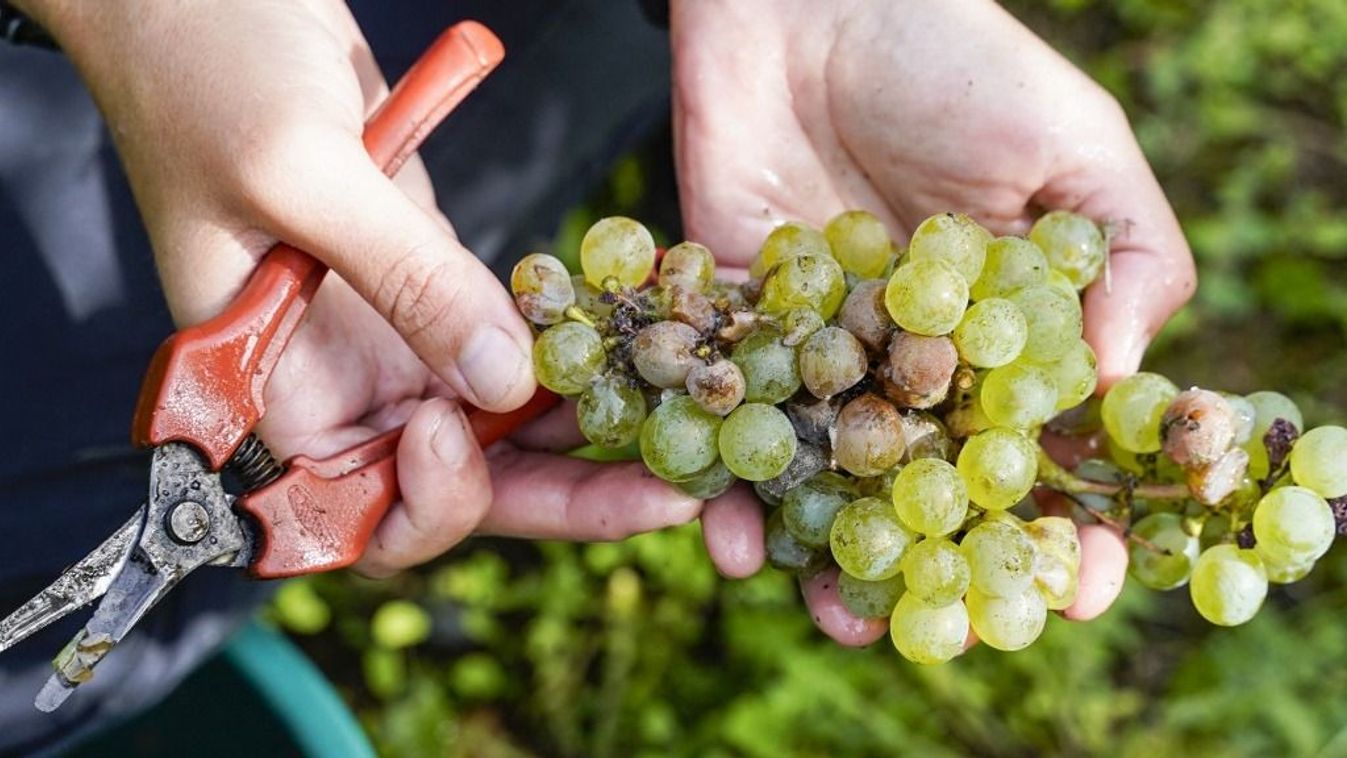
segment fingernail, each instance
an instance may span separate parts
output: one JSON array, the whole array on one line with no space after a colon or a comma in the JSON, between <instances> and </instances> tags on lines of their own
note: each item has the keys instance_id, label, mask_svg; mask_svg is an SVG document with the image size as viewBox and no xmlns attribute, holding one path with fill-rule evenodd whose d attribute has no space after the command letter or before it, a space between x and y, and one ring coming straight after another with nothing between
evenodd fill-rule
<instances>
[{"instance_id":1,"label":"fingernail","mask_svg":"<svg viewBox=\"0 0 1347 758\"><path fill-rule=\"evenodd\" d=\"M529 358L515 340L503 330L493 325L487 325L477 329L464 344L458 356L458 368L479 405L494 406L509 395L515 386L527 376Z\"/></svg>"},{"instance_id":2,"label":"fingernail","mask_svg":"<svg viewBox=\"0 0 1347 758\"><path fill-rule=\"evenodd\" d=\"M448 400L440 400L443 407L431 435L430 442L432 450L438 460L448 468L456 467L467 458L469 451L467 440L469 434L459 414Z\"/></svg>"}]
</instances>

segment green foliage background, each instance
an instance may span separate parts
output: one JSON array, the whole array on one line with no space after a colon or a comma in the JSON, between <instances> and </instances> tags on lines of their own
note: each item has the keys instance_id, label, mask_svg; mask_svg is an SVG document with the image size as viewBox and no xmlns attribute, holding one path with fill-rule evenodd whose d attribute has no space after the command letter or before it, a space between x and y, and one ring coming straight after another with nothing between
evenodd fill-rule
<instances>
[{"instance_id":1,"label":"green foliage background","mask_svg":"<svg viewBox=\"0 0 1347 758\"><path fill-rule=\"evenodd\" d=\"M866 650L842 650L814 631L790 578L769 570L740 583L720 580L705 558L696 524L615 544L579 545L472 540L431 566L379 584L340 573L287 584L271 611L322 665L359 713L380 751L390 755L996 755L1347 755L1347 637L1341 625L1347 598L1347 551L1339 547L1302 583L1276 590L1257 620L1237 630L1216 629L1199 620L1182 592L1161 595L1131 586L1110 613L1088 625L1051 619L1041 642L1014 655L978 648L949 666L924 668L904 663L884 641ZM1347 403L1347 286L1347 4L1339 0L1117 0L1014 1L1009 9L1107 86L1121 100L1194 248L1201 270L1199 294L1154 346L1147 362L1179 382L1242 391L1274 387L1295 397L1311 424L1344 420ZM619 211L643 218L668 218L667 202L653 209L650 188L665 156L644 154L621 162L601 196L574 213L558 233L557 252L573 251L580 232L598 215Z\"/></svg>"}]
</instances>

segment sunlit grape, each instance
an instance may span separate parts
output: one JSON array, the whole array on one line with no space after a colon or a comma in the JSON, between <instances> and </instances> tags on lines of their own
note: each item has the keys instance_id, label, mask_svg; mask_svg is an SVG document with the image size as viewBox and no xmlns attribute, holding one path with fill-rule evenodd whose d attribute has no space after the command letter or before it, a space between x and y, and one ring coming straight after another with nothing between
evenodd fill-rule
<instances>
[{"instance_id":1,"label":"sunlit grape","mask_svg":"<svg viewBox=\"0 0 1347 758\"><path fill-rule=\"evenodd\" d=\"M948 661L961 653L968 635L969 615L964 603L957 601L944 606L932 606L908 592L899 599L891 617L890 628L891 639L898 652L910 661L922 664L936 664Z\"/></svg>"},{"instance_id":2,"label":"sunlit grape","mask_svg":"<svg viewBox=\"0 0 1347 758\"><path fill-rule=\"evenodd\" d=\"M1057 358L1035 364L1047 372L1052 378L1057 388L1057 410L1061 411L1076 407L1093 395L1098 383L1097 363L1094 351L1085 340L1077 340L1074 345Z\"/></svg>"},{"instance_id":3,"label":"sunlit grape","mask_svg":"<svg viewBox=\"0 0 1347 758\"><path fill-rule=\"evenodd\" d=\"M757 307L762 312L772 314L783 314L795 308L808 308L817 312L825 319L831 319L840 308L846 295L845 275L835 259L825 255L804 254L793 257L781 262L767 273Z\"/></svg>"},{"instance_id":4,"label":"sunlit grape","mask_svg":"<svg viewBox=\"0 0 1347 758\"><path fill-rule=\"evenodd\" d=\"M602 219L594 224L583 237L580 250L581 264L586 281L596 288L603 289L605 280L613 276L621 286L638 287L648 278L654 264L656 251L654 242L648 230L638 222L629 218L616 216Z\"/></svg>"},{"instance_id":5,"label":"sunlit grape","mask_svg":"<svg viewBox=\"0 0 1347 758\"><path fill-rule=\"evenodd\" d=\"M1037 220L1030 232L1030 239L1044 251L1050 265L1067 276L1077 289L1084 288L1098 277L1103 268L1108 252L1106 240L1098 225L1086 217L1065 211L1051 211Z\"/></svg>"},{"instance_id":6,"label":"sunlit grape","mask_svg":"<svg viewBox=\"0 0 1347 758\"><path fill-rule=\"evenodd\" d=\"M751 403L739 406L726 418L719 432L719 447L721 459L730 470L741 478L750 481L760 481L776 477L784 471L795 454L797 443L793 427L784 413L771 405Z\"/></svg>"},{"instance_id":7,"label":"sunlit grape","mask_svg":"<svg viewBox=\"0 0 1347 758\"><path fill-rule=\"evenodd\" d=\"M985 509L1004 510L1019 502L1033 487L1037 474L1037 452L1035 443L1010 429L995 427L981 432L967 440L958 457L957 467L965 482L971 501Z\"/></svg>"},{"instance_id":8,"label":"sunlit grape","mask_svg":"<svg viewBox=\"0 0 1347 758\"><path fill-rule=\"evenodd\" d=\"M1035 545L1022 529L1005 521L983 521L966 534L959 546L969 566L972 586L989 595L1010 597L1032 586Z\"/></svg>"},{"instance_id":9,"label":"sunlit grape","mask_svg":"<svg viewBox=\"0 0 1347 758\"><path fill-rule=\"evenodd\" d=\"M1339 426L1324 426L1309 430L1297 440L1290 454L1290 464L1292 475L1296 483L1316 492L1322 497L1332 499L1347 495L1347 430Z\"/></svg>"},{"instance_id":10,"label":"sunlit grape","mask_svg":"<svg viewBox=\"0 0 1347 758\"><path fill-rule=\"evenodd\" d=\"M910 261L939 260L952 266L968 284L976 282L984 266L987 244L992 241L992 235L967 215L956 213L942 213L930 217L921 222L913 232L909 242L907 255Z\"/></svg>"},{"instance_id":11,"label":"sunlit grape","mask_svg":"<svg viewBox=\"0 0 1347 758\"><path fill-rule=\"evenodd\" d=\"M1199 556L1200 547L1197 536L1189 533L1180 514L1160 512L1148 515L1133 524L1132 533L1137 539L1129 544L1129 572L1144 585L1153 589L1166 590L1177 588L1187 583Z\"/></svg>"},{"instance_id":12,"label":"sunlit grape","mask_svg":"<svg viewBox=\"0 0 1347 758\"><path fill-rule=\"evenodd\" d=\"M955 602L963 597L969 586L971 572L967 561L957 546L948 539L934 538L920 541L911 547L903 558L902 571L908 591L932 605L941 606Z\"/></svg>"},{"instance_id":13,"label":"sunlit grape","mask_svg":"<svg viewBox=\"0 0 1347 758\"><path fill-rule=\"evenodd\" d=\"M987 416L998 425L1021 429L1035 428L1045 423L1055 414L1057 403L1057 391L1056 384L1047 372L1033 364L1017 362L991 370L983 380L980 395L982 407Z\"/></svg>"},{"instance_id":14,"label":"sunlit grape","mask_svg":"<svg viewBox=\"0 0 1347 758\"><path fill-rule=\"evenodd\" d=\"M1254 512L1253 523L1257 552L1283 564L1312 562L1317 560L1330 548L1336 533L1336 525L1332 511L1324 499L1312 490L1299 486L1287 486L1273 489L1260 500Z\"/></svg>"},{"instance_id":15,"label":"sunlit grape","mask_svg":"<svg viewBox=\"0 0 1347 758\"><path fill-rule=\"evenodd\" d=\"M714 464L718 458L718 436L723 419L702 410L688 395L678 395L667 399L652 411L643 423L639 439L642 457L647 467L662 479L675 482L688 480Z\"/></svg>"},{"instance_id":16,"label":"sunlit grape","mask_svg":"<svg viewBox=\"0 0 1347 758\"><path fill-rule=\"evenodd\" d=\"M548 389L562 395L575 395L583 391L605 366L606 356L601 337L595 329L577 322L564 322L546 330L535 339L532 358L537 381Z\"/></svg>"},{"instance_id":17,"label":"sunlit grape","mask_svg":"<svg viewBox=\"0 0 1347 758\"><path fill-rule=\"evenodd\" d=\"M702 245L691 242L682 242L668 249L659 263L658 283L662 287L678 286L692 292L702 292L708 289L714 278L715 270L715 261L710 251Z\"/></svg>"},{"instance_id":18,"label":"sunlit grape","mask_svg":"<svg viewBox=\"0 0 1347 758\"><path fill-rule=\"evenodd\" d=\"M1103 424L1110 437L1122 448L1136 453L1149 453L1161 450L1160 426L1164 411L1178 394L1177 386L1164 377L1155 373L1141 372L1117 382L1105 396L1101 408Z\"/></svg>"},{"instance_id":19,"label":"sunlit grape","mask_svg":"<svg viewBox=\"0 0 1347 758\"><path fill-rule=\"evenodd\" d=\"M854 210L839 214L829 221L824 232L833 254L844 270L866 279L878 277L884 273L893 256L891 240L882 222L872 214L865 211Z\"/></svg>"},{"instance_id":20,"label":"sunlit grape","mask_svg":"<svg viewBox=\"0 0 1347 758\"><path fill-rule=\"evenodd\" d=\"M952 533L961 526L967 514L968 498L963 480L956 468L944 460L927 458L913 461L898 473L892 491L892 499L899 518L910 529L926 536L938 536Z\"/></svg>"},{"instance_id":21,"label":"sunlit grape","mask_svg":"<svg viewBox=\"0 0 1347 758\"><path fill-rule=\"evenodd\" d=\"M1005 297L1019 307L1025 318L1027 329L1027 337L1020 355L1025 360L1039 362L1051 360L1062 356L1076 344L1082 334L1083 318L1081 306L1074 294L1052 286L1040 285L1022 288L1011 293Z\"/></svg>"},{"instance_id":22,"label":"sunlit grape","mask_svg":"<svg viewBox=\"0 0 1347 758\"><path fill-rule=\"evenodd\" d=\"M873 581L889 578L900 572L902 556L917 537L899 522L891 503L877 498L862 498L843 507L836 515L830 533L830 546L834 558L842 570L858 578Z\"/></svg>"},{"instance_id":23,"label":"sunlit grape","mask_svg":"<svg viewBox=\"0 0 1347 758\"><path fill-rule=\"evenodd\" d=\"M599 446L613 448L625 446L636 440L646 415L646 402L641 392L624 378L614 375L597 379L581 394L577 407L577 421L582 434L591 442Z\"/></svg>"},{"instance_id":24,"label":"sunlit grape","mask_svg":"<svg viewBox=\"0 0 1347 758\"><path fill-rule=\"evenodd\" d=\"M972 366L983 368L997 367L1010 363L1020 354L1027 338L1027 323L1020 309L1010 301L998 298L990 298L974 304L966 312L963 319L955 329L952 336L960 357Z\"/></svg>"},{"instance_id":25,"label":"sunlit grape","mask_svg":"<svg viewBox=\"0 0 1347 758\"><path fill-rule=\"evenodd\" d=\"M1021 288L1046 283L1049 265L1044 252L1031 241L1016 237L1000 237L987 244L985 264L979 277L970 287L970 295L973 300L978 301L989 298L1001 298Z\"/></svg>"},{"instance_id":26,"label":"sunlit grape","mask_svg":"<svg viewBox=\"0 0 1347 758\"><path fill-rule=\"evenodd\" d=\"M1040 636L1046 623L1047 607L1041 594L1031 585L1015 594L1004 596L994 596L986 594L976 588L970 588L966 600L970 625L981 641L993 648L1005 651L1020 650L1032 643Z\"/></svg>"},{"instance_id":27,"label":"sunlit grape","mask_svg":"<svg viewBox=\"0 0 1347 758\"><path fill-rule=\"evenodd\" d=\"M1221 544L1210 548L1199 556L1190 579L1190 593L1195 607L1203 617L1212 623L1223 626L1235 626L1246 622L1256 615L1266 596L1268 587L1267 575L1261 560L1254 550L1244 550L1232 544Z\"/></svg>"},{"instance_id":28,"label":"sunlit grape","mask_svg":"<svg viewBox=\"0 0 1347 758\"><path fill-rule=\"evenodd\" d=\"M782 344L780 331L768 326L751 333L735 346L730 359L740 368L746 383L745 401L774 404L784 401L796 392L801 386L796 349Z\"/></svg>"},{"instance_id":29,"label":"sunlit grape","mask_svg":"<svg viewBox=\"0 0 1347 758\"><path fill-rule=\"evenodd\" d=\"M750 275L757 278L764 277L781 262L800 255L814 255L831 256L831 251L826 238L823 233L805 224L798 222L788 222L774 228L764 241L757 255L750 265Z\"/></svg>"},{"instance_id":30,"label":"sunlit grape","mask_svg":"<svg viewBox=\"0 0 1347 758\"><path fill-rule=\"evenodd\" d=\"M558 323L565 319L565 311L576 303L576 294L572 285L570 275L561 261L553 256L536 253L523 257L513 269L510 282L519 312L535 324L549 325Z\"/></svg>"},{"instance_id":31,"label":"sunlit grape","mask_svg":"<svg viewBox=\"0 0 1347 758\"><path fill-rule=\"evenodd\" d=\"M955 268L940 259L908 260L895 270L886 288L885 301L889 314L898 325L907 331L929 336L945 335L958 325L964 314L968 299L967 283Z\"/></svg>"}]
</instances>

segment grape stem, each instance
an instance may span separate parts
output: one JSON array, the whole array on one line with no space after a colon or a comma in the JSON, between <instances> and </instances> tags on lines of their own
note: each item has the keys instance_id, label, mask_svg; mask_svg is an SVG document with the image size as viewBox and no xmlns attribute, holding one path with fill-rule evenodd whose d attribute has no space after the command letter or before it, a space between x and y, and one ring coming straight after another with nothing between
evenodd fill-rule
<instances>
[{"instance_id":1,"label":"grape stem","mask_svg":"<svg viewBox=\"0 0 1347 758\"><path fill-rule=\"evenodd\" d=\"M1065 494L1098 494L1112 497L1124 493L1140 498L1154 500L1170 500L1191 498L1191 494L1187 486L1182 484L1143 484L1132 486L1122 483L1100 482L1081 478L1071 473L1051 458L1040 448L1038 454L1038 477L1040 485Z\"/></svg>"}]
</instances>

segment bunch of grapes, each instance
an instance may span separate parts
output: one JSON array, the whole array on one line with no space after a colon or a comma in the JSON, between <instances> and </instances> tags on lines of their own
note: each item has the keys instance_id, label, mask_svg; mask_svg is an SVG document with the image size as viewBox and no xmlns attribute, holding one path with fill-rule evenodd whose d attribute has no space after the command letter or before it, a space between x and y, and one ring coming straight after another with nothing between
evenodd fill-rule
<instances>
[{"instance_id":1,"label":"bunch of grapes","mask_svg":"<svg viewBox=\"0 0 1347 758\"><path fill-rule=\"evenodd\" d=\"M966 215L945 213L924 220L903 249L870 213L849 210L820 230L792 221L769 233L742 284L718 280L712 252L691 241L669 248L660 258L649 231L628 217L603 218L587 232L580 247L583 274L572 276L557 258L535 253L518 262L510 281L521 313L540 329L533 352L536 376L546 388L578 399L577 424L587 439L608 449L636 445L649 471L698 498L711 498L746 479L769 509L765 546L772 565L807 576L836 564L841 601L858 617L890 617L894 647L910 661L946 662L962 650L970 633L999 650L1020 650L1039 637L1049 611L1067 608L1075 599L1081 548L1071 519L1039 515L1030 494L1036 486L1059 490L1086 514L1124 530L1131 540L1132 574L1148 586L1167 589L1190 583L1198 612L1217 624L1242 624L1258 610L1270 582L1299 580L1328 548L1347 509L1347 430L1327 426L1300 436L1301 414L1285 396L1266 391L1242 397L1195 389L1182 392L1161 375L1141 373L1116 384L1099 402L1095 356L1082 337L1081 292L1105 271L1108 243L1102 227L1079 215L1054 210L1037 220L1027 238L995 237ZM1068 471L1044 455L1036 441L1045 428L1061 433L1106 436L1108 458L1087 460Z\"/></svg>"}]
</instances>

